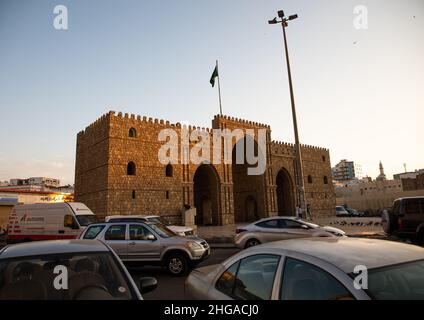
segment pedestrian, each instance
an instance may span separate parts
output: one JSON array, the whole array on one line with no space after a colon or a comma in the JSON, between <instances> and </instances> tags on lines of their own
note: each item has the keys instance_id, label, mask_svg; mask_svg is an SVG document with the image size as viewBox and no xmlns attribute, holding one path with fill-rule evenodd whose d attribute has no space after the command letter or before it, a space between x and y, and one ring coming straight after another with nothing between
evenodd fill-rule
<instances>
[{"instance_id":1,"label":"pedestrian","mask_svg":"<svg viewBox=\"0 0 424 320\"><path fill-rule=\"evenodd\" d=\"M298 205L296 208L296 218L298 219L302 219L302 210Z\"/></svg>"},{"instance_id":2,"label":"pedestrian","mask_svg":"<svg viewBox=\"0 0 424 320\"><path fill-rule=\"evenodd\" d=\"M307 204L307 209L306 213L307 217L307 220L312 221L312 210L310 204Z\"/></svg>"}]
</instances>

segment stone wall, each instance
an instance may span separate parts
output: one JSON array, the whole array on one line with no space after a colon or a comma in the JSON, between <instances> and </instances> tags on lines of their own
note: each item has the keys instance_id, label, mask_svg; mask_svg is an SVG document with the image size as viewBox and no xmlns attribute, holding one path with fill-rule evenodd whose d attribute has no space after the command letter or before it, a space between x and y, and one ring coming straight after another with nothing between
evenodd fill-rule
<instances>
[{"instance_id":1,"label":"stone wall","mask_svg":"<svg viewBox=\"0 0 424 320\"><path fill-rule=\"evenodd\" d=\"M181 216L185 205L196 206L205 219L213 208L213 224L231 224L237 221L245 221L279 214L278 199L283 199L277 193L284 189L291 204L286 209L287 214L293 215L297 197L294 180L294 145L271 141L271 128L267 125L225 116L215 116L212 122L212 129L172 124L167 121L119 113L110 111L77 135L75 182L75 200L84 203L100 216L115 214L158 214L167 217L172 223L181 223ZM248 165L218 164L211 164L207 161L197 164L183 164L181 160L181 138L183 130L190 132L196 129L201 130L212 140L214 129L230 129L253 130L257 139L259 129L264 129L266 134L266 149L261 151L266 157L266 170L262 176L249 176L245 174ZM328 149L306 146L302 147L307 202L311 204L314 213L320 215L334 215L335 198L331 178L331 169ZM166 176L166 165L158 160L158 152L165 142L158 139L159 133L162 129L174 129L178 135L178 163L172 163L172 176ZM277 186L277 175L283 169L286 177L284 188ZM135 175L129 175L127 171L130 161L135 165ZM195 183L195 175L200 174L207 183ZM231 151L235 150L236 143L241 141L234 138L231 144ZM198 141L190 140L189 145L191 149ZM308 183L307 178L310 174L313 183ZM221 161L224 154L224 145L221 150ZM324 184L324 176L328 178L328 183ZM210 155L215 150L210 146Z\"/></svg>"}]
</instances>

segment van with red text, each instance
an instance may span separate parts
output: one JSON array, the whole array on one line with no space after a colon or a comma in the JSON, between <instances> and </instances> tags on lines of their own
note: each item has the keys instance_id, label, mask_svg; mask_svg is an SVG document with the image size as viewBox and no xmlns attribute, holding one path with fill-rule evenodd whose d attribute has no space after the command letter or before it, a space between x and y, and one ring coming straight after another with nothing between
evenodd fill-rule
<instances>
[{"instance_id":1,"label":"van with red text","mask_svg":"<svg viewBox=\"0 0 424 320\"><path fill-rule=\"evenodd\" d=\"M82 203L74 202L65 202L67 203L26 204L16 205L13 209L9 218L7 237L8 243L42 240L69 239L77 238L84 228L91 223L96 222L96 216L87 206Z\"/></svg>"}]
</instances>

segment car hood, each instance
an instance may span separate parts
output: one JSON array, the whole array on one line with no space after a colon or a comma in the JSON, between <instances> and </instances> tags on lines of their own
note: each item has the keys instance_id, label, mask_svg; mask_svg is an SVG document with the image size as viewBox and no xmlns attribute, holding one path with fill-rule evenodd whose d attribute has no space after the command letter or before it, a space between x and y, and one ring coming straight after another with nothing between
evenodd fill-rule
<instances>
[{"instance_id":1,"label":"car hood","mask_svg":"<svg viewBox=\"0 0 424 320\"><path fill-rule=\"evenodd\" d=\"M169 229L177 233L184 232L193 231L193 228L188 227L184 226L177 226L171 225L173 226L168 226Z\"/></svg>"},{"instance_id":2,"label":"car hood","mask_svg":"<svg viewBox=\"0 0 424 320\"><path fill-rule=\"evenodd\" d=\"M343 235L345 235L345 232L343 230L329 226L324 226L319 228L325 231L327 231L331 233L339 233Z\"/></svg>"}]
</instances>

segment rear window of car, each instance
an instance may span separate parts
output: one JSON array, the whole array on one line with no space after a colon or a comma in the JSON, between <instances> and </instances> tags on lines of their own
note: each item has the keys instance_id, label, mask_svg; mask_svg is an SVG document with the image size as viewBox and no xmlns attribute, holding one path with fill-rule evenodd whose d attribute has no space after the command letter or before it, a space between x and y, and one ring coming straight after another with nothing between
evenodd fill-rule
<instances>
[{"instance_id":1,"label":"rear window of car","mask_svg":"<svg viewBox=\"0 0 424 320\"><path fill-rule=\"evenodd\" d=\"M89 227L84 235L83 239L95 239L98 235L105 227L104 225L94 225L96 226L91 226Z\"/></svg>"}]
</instances>

